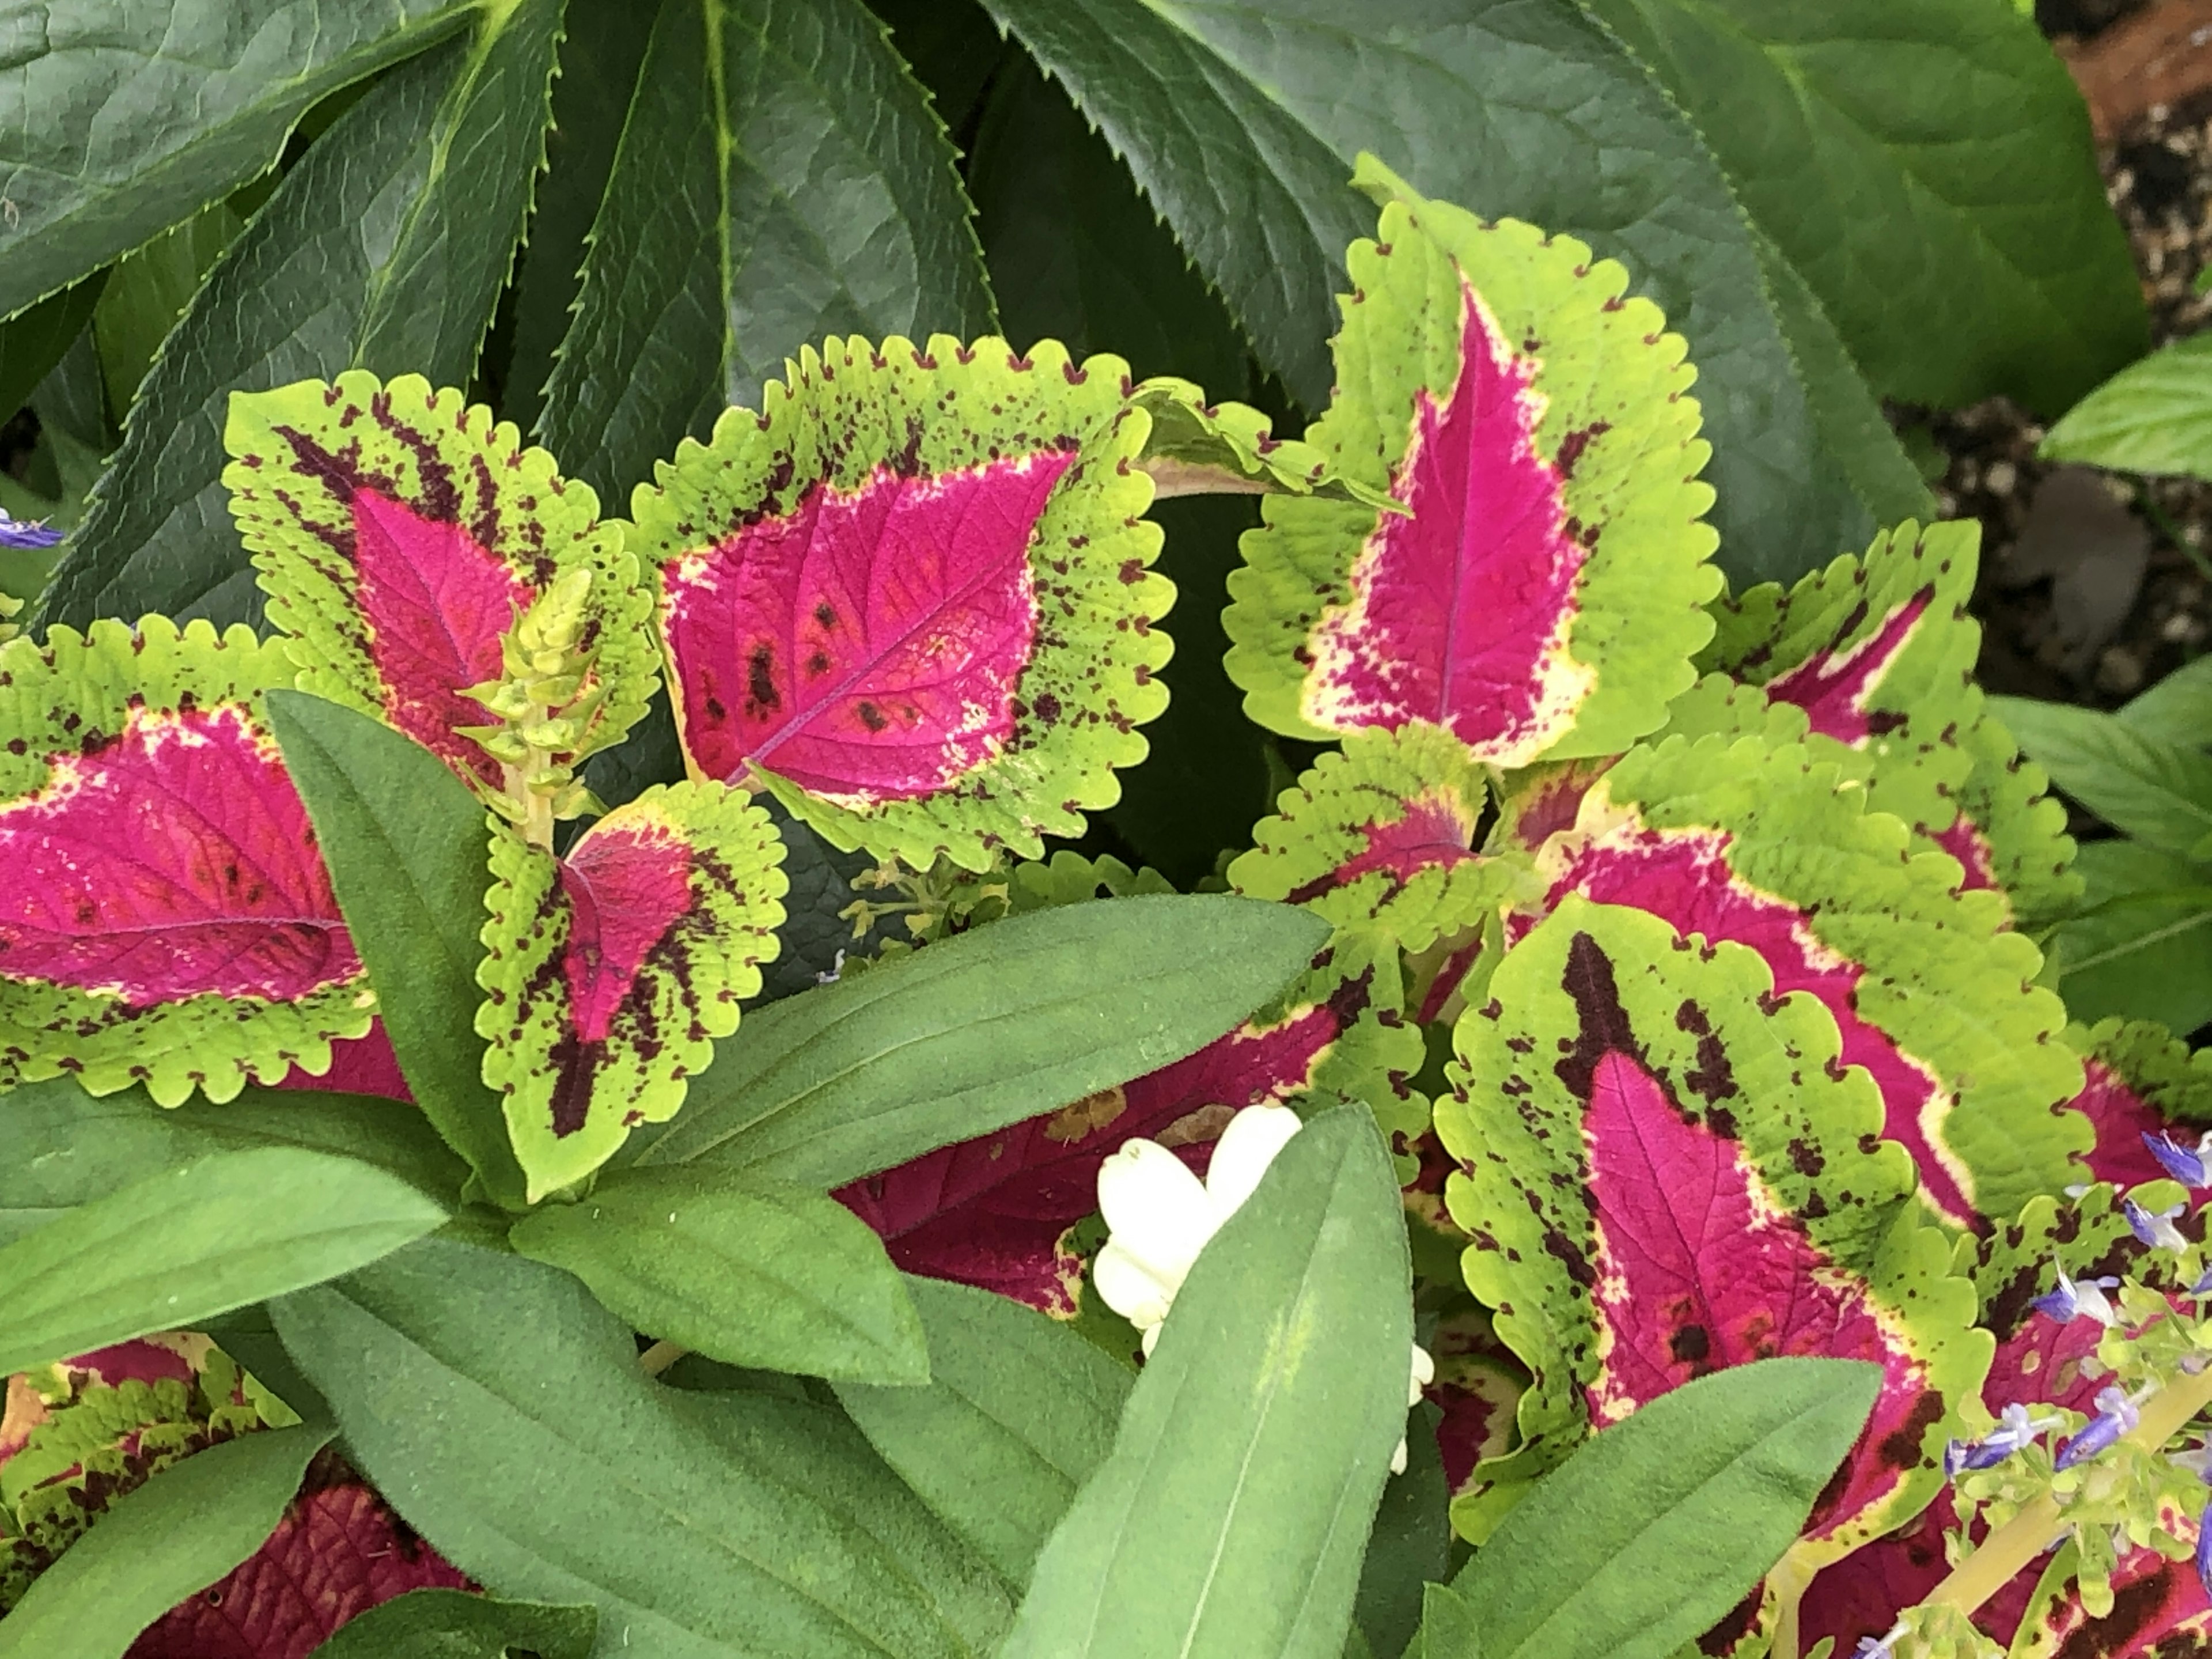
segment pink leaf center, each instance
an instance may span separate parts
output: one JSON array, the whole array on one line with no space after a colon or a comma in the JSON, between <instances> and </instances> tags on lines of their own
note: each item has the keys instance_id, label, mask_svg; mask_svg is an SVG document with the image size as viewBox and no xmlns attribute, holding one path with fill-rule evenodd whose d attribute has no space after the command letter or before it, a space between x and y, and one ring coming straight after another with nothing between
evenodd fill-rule
<instances>
[{"instance_id":1,"label":"pink leaf center","mask_svg":"<svg viewBox=\"0 0 2212 1659\"><path fill-rule=\"evenodd\" d=\"M1926 587L1892 611L1875 634L1848 649L1828 648L1769 683L1766 690L1771 700L1796 704L1808 712L1812 730L1855 747L1904 723L1905 715L1893 712L1869 714L1865 707L1885 675L1908 643L1932 600L1935 590ZM1840 639L1856 630L1864 620L1863 610L1848 617L1838 633Z\"/></svg>"},{"instance_id":2,"label":"pink leaf center","mask_svg":"<svg viewBox=\"0 0 2212 1659\"><path fill-rule=\"evenodd\" d=\"M586 836L560 867L560 883L572 915L562 964L569 994L571 1026L576 1038L587 1043L604 1041L649 954L691 906L691 853L688 844L662 826L630 823Z\"/></svg>"},{"instance_id":3,"label":"pink leaf center","mask_svg":"<svg viewBox=\"0 0 2212 1659\"><path fill-rule=\"evenodd\" d=\"M1453 792L1434 789L1407 803L1404 815L1394 822L1364 825L1364 847L1328 875L1292 891L1287 897L1291 903L1305 903L1335 887L1346 886L1374 872L1385 872L1394 893L1425 869L1448 869L1469 860L1478 816Z\"/></svg>"},{"instance_id":4,"label":"pink leaf center","mask_svg":"<svg viewBox=\"0 0 2212 1659\"><path fill-rule=\"evenodd\" d=\"M131 713L123 732L83 753L56 756L45 788L0 808L0 972L118 996L132 1008L205 994L291 1002L361 971L305 811L274 747L235 705L173 714Z\"/></svg>"}]
</instances>

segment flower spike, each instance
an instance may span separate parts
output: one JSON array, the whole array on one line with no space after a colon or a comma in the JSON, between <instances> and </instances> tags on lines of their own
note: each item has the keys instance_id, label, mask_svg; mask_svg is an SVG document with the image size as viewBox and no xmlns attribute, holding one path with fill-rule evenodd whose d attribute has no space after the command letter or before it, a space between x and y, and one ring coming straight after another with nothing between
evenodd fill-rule
<instances>
[{"instance_id":1,"label":"flower spike","mask_svg":"<svg viewBox=\"0 0 2212 1659\"><path fill-rule=\"evenodd\" d=\"M2107 1386L2096 1395L2097 1416L2059 1449L2054 1461L2056 1469L2065 1470L2106 1451L2136 1426L2139 1418L2137 1404L2117 1387Z\"/></svg>"},{"instance_id":2,"label":"flower spike","mask_svg":"<svg viewBox=\"0 0 2212 1659\"><path fill-rule=\"evenodd\" d=\"M2124 1200L2124 1212L2135 1237L2147 1246L2180 1253L2189 1249L2189 1242L2174 1224L2186 1206L2178 1204L2159 1212L2149 1212L2130 1197Z\"/></svg>"},{"instance_id":3,"label":"flower spike","mask_svg":"<svg viewBox=\"0 0 2212 1659\"><path fill-rule=\"evenodd\" d=\"M2170 1130L2156 1136L2144 1131L2142 1137L2147 1148L2172 1177L2193 1189L2212 1186L2212 1173L2208 1173L2207 1157L2212 1153L2212 1133L2203 1136L2193 1149L2177 1143Z\"/></svg>"},{"instance_id":4,"label":"flower spike","mask_svg":"<svg viewBox=\"0 0 2212 1659\"><path fill-rule=\"evenodd\" d=\"M2032 1417L2026 1405L2017 1401L2008 1404L2002 1412L2000 1426L1978 1441L1952 1441L1946 1446L1944 1468L1947 1480L1954 1478L1960 1472L1989 1469L2028 1446L2046 1430L2065 1426L2063 1419L2054 1416Z\"/></svg>"},{"instance_id":5,"label":"flower spike","mask_svg":"<svg viewBox=\"0 0 2212 1659\"><path fill-rule=\"evenodd\" d=\"M0 508L0 547L21 550L40 550L57 545L64 538L64 532L39 520L19 520Z\"/></svg>"},{"instance_id":6,"label":"flower spike","mask_svg":"<svg viewBox=\"0 0 2212 1659\"><path fill-rule=\"evenodd\" d=\"M2069 1279L2063 1268L2058 1271L2058 1287L2033 1301L2031 1306L2063 1325L2078 1317L2086 1316L2109 1328L2118 1323L2118 1316L2103 1291L2118 1286L2118 1279L2110 1275L2076 1282Z\"/></svg>"}]
</instances>

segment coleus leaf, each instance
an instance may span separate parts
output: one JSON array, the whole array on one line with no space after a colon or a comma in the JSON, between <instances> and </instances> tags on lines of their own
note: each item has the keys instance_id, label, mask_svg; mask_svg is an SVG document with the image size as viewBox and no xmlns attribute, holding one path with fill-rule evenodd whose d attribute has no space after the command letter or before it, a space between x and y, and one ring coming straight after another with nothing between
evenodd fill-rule
<instances>
[{"instance_id":1,"label":"coleus leaf","mask_svg":"<svg viewBox=\"0 0 2212 1659\"><path fill-rule=\"evenodd\" d=\"M565 762L615 744L643 714L659 671L647 623L651 604L617 524L602 523L590 488L561 477L545 451L523 447L517 429L453 389L434 390L418 374L386 381L356 369L329 383L310 380L233 398L223 441L234 459L223 475L242 538L253 555L270 623L285 634L301 689L378 716L438 754L465 781L496 791L501 767L464 728L485 726L491 715L465 690L503 678L500 638L560 576L588 571L582 646L596 653L577 698L590 711Z\"/></svg>"},{"instance_id":2,"label":"coleus leaf","mask_svg":"<svg viewBox=\"0 0 2212 1659\"><path fill-rule=\"evenodd\" d=\"M941 855L979 871L999 847L1038 857L1042 834L1080 835L1084 811L1116 799L1112 769L1140 760L1146 746L1133 729L1165 707L1156 674L1169 650L1152 624L1173 599L1170 584L1147 573L1160 533L1141 521L1152 484L1133 475L1149 423L1127 401L1125 366L1108 356L1078 365L1051 341L1017 356L1001 341L933 337L924 350L906 341L831 340L764 390L764 413L726 411L707 447L687 441L634 501L641 556L657 564L678 726L695 775L732 780L749 772L832 842L925 869Z\"/></svg>"},{"instance_id":3,"label":"coleus leaf","mask_svg":"<svg viewBox=\"0 0 2212 1659\"><path fill-rule=\"evenodd\" d=\"M2111 1018L2091 1028L2070 1026L2066 1036L2084 1058L2085 1086L2070 1104L2089 1120L2097 1138L2087 1158L2093 1179L2122 1188L2167 1177L2167 1171L2148 1152L2144 1138L2172 1133L2176 1139L2192 1143L2197 1137L2179 1127L2212 1124L2212 1048L2195 1052L2155 1024Z\"/></svg>"},{"instance_id":4,"label":"coleus leaf","mask_svg":"<svg viewBox=\"0 0 2212 1659\"><path fill-rule=\"evenodd\" d=\"M1279 493L1350 501L1402 514L1385 492L1372 484L1337 472L1331 456L1309 442L1274 438L1270 417L1256 409L1235 402L1208 403L1203 388L1190 380L1158 375L1135 386L1130 399L1152 417L1152 426L1141 461L1163 497L1200 491L1227 493Z\"/></svg>"},{"instance_id":5,"label":"coleus leaf","mask_svg":"<svg viewBox=\"0 0 2212 1659\"><path fill-rule=\"evenodd\" d=\"M267 727L258 694L291 674L281 647L259 644L241 627L221 638L204 622L185 628L150 617L136 629L101 621L85 635L56 626L43 647L21 639L0 650L0 726L13 735L0 759L0 1025L10 1066L25 1080L73 1072L95 1094L143 1081L157 1102L175 1106L199 1089L218 1102L234 1097L249 1079L273 1084L296 1061L312 1073L326 1068L331 1039L364 1035L374 1004L301 803Z\"/></svg>"},{"instance_id":6,"label":"coleus leaf","mask_svg":"<svg viewBox=\"0 0 2212 1659\"><path fill-rule=\"evenodd\" d=\"M721 784L658 786L596 821L560 860L495 820L480 984L488 994L477 1014L477 1033L489 1040L483 1076L502 1096L511 1139L527 1177L530 1202L580 1179L611 1157L638 1122L665 1121L681 1107L689 1078L711 1062L714 1040L736 1030L740 1002L760 990L759 963L774 956L783 910L782 846L765 811Z\"/></svg>"},{"instance_id":7,"label":"coleus leaf","mask_svg":"<svg viewBox=\"0 0 2212 1659\"><path fill-rule=\"evenodd\" d=\"M1959 891L1956 863L1934 853L1912 855L1902 821L1867 809L1864 792L1834 750L1713 734L1692 743L1681 735L1631 751L1582 797L1575 830L1554 835L1536 859L1555 902L1570 894L1648 909L1684 931L1750 945L1763 955L1781 993L1808 989L1826 1003L1844 1033L1843 1063L1867 1066L1882 1091L1886 1134L1909 1150L1919 1169L1921 1200L1954 1225L1978 1226L2079 1178L2071 1159L2091 1143L2087 1122L2063 1108L2081 1088L2080 1061L2059 1037L2064 1018L2057 997L2034 985L2042 957L2027 938L2009 930L2002 897L1992 890Z\"/></svg>"},{"instance_id":8,"label":"coleus leaf","mask_svg":"<svg viewBox=\"0 0 2212 1659\"><path fill-rule=\"evenodd\" d=\"M1453 732L1480 760L1503 766L1617 751L1660 723L1661 704L1692 684L1689 659L1710 635L1701 606L1719 587L1712 531L1699 521L1713 494L1694 480L1706 457L1682 343L1649 301L1624 299L1628 273L1574 240L1422 200L1365 157L1358 178L1388 197L1377 242L1355 242L1348 257L1353 291L1335 347L1338 397L1306 437L1351 479L1387 489L1402 514L1304 498L1270 498L1231 587L1229 670L1254 720L1285 735L1315 738L1424 719Z\"/></svg>"},{"instance_id":9,"label":"coleus leaf","mask_svg":"<svg viewBox=\"0 0 2212 1659\"><path fill-rule=\"evenodd\" d=\"M1842 1063L1836 1026L1814 997L1784 994L1754 951L1681 935L1658 916L1569 896L1498 965L1488 1004L1461 1018L1437 1129L1463 1167L1447 1188L1454 1216L1474 1236L1463 1263L1470 1287L1496 1314L1497 1334L1528 1364L1534 1380L1517 1407L1522 1447L1489 1471L1498 1482L1521 1483L1556 1462L1576 1441L1698 1375L1778 1353L1871 1359L1884 1371L1873 1416L1792 1553L1802 1570L1843 1555L1915 1513L1941 1481L1937 1455L1987 1364L1987 1343L1972 1332L1972 1289L1948 1274L1948 1242L1908 1203L1913 1174L1904 1150L1879 1140L1882 1104L1869 1077Z\"/></svg>"}]
</instances>

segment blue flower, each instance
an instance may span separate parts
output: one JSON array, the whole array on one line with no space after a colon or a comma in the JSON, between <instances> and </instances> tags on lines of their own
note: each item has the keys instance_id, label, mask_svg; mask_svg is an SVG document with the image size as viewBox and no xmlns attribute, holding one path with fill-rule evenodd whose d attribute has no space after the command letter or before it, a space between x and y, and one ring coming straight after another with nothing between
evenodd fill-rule
<instances>
[{"instance_id":1,"label":"blue flower","mask_svg":"<svg viewBox=\"0 0 2212 1659\"><path fill-rule=\"evenodd\" d=\"M1908 1632L1908 1626L1902 1620L1881 1638L1862 1638L1856 1647L1854 1659L1894 1659L1896 1644Z\"/></svg>"},{"instance_id":2,"label":"blue flower","mask_svg":"<svg viewBox=\"0 0 2212 1659\"><path fill-rule=\"evenodd\" d=\"M64 538L64 532L43 523L17 520L0 508L0 548L21 550L38 550L55 546Z\"/></svg>"},{"instance_id":3,"label":"blue flower","mask_svg":"<svg viewBox=\"0 0 2212 1659\"><path fill-rule=\"evenodd\" d=\"M2208 1505L2206 1511L2200 1515L2198 1524L2199 1534L2194 1555L2194 1563L2197 1575L2209 1596L2212 1596L2212 1505Z\"/></svg>"},{"instance_id":4,"label":"blue flower","mask_svg":"<svg viewBox=\"0 0 2212 1659\"><path fill-rule=\"evenodd\" d=\"M1962 1471L1988 1469L2031 1444L2044 1431L2063 1426L2063 1419L2054 1416L2032 1417L2026 1405L2015 1402L2003 1408L1999 1426L1978 1441L1951 1441L1946 1447L1943 1465L1947 1480Z\"/></svg>"},{"instance_id":5,"label":"blue flower","mask_svg":"<svg viewBox=\"0 0 2212 1659\"><path fill-rule=\"evenodd\" d=\"M2124 1213L2135 1237L2146 1246L2167 1249L2179 1254L2189 1249L2189 1242L2175 1224L2175 1219L2184 1213L2185 1206L2176 1205L2159 1212L2151 1213L2131 1197L2124 1200Z\"/></svg>"},{"instance_id":6,"label":"blue flower","mask_svg":"<svg viewBox=\"0 0 2212 1659\"><path fill-rule=\"evenodd\" d=\"M2180 1182L2195 1189L2212 1186L2212 1169L2208 1169L2208 1155L2212 1155L2212 1133L2202 1137L2194 1149L2176 1143L2170 1130L2155 1137L2145 1131L2142 1136L2147 1147L2168 1174Z\"/></svg>"},{"instance_id":7,"label":"blue flower","mask_svg":"<svg viewBox=\"0 0 2212 1659\"><path fill-rule=\"evenodd\" d=\"M2096 1395L2098 1415L2060 1449L2054 1461L2055 1468L2063 1470L2105 1452L2136 1425L2139 1419L2136 1404L2116 1387L2107 1386Z\"/></svg>"},{"instance_id":8,"label":"blue flower","mask_svg":"<svg viewBox=\"0 0 2212 1659\"><path fill-rule=\"evenodd\" d=\"M2118 1285L2118 1279L2109 1275L2077 1283L2069 1279L2063 1268L2057 1272L2058 1287L2032 1302L2032 1307L2063 1324L2086 1315L2109 1328L2119 1322L2104 1291Z\"/></svg>"}]
</instances>

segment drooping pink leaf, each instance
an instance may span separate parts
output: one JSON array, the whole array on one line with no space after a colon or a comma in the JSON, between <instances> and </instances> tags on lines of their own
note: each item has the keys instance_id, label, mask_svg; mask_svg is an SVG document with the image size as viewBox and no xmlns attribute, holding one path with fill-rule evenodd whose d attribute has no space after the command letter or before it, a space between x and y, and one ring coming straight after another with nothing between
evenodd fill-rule
<instances>
[{"instance_id":1,"label":"drooping pink leaf","mask_svg":"<svg viewBox=\"0 0 2212 1659\"><path fill-rule=\"evenodd\" d=\"M311 1074L296 1064L276 1086L286 1090L325 1091L375 1096L410 1103L414 1100L380 1018L374 1021L367 1036L331 1042L331 1066L322 1075Z\"/></svg>"},{"instance_id":2,"label":"drooping pink leaf","mask_svg":"<svg viewBox=\"0 0 2212 1659\"><path fill-rule=\"evenodd\" d=\"M927 477L880 465L857 489L813 484L788 514L755 520L665 574L665 624L677 673L685 745L708 775L732 779L752 760L841 805L861 806L933 793L989 760L1012 732L1017 686L1034 647L1039 621L1028 556L1030 538L1048 495L1075 458L1070 451L1047 448Z\"/></svg>"},{"instance_id":3,"label":"drooping pink leaf","mask_svg":"<svg viewBox=\"0 0 2212 1659\"><path fill-rule=\"evenodd\" d=\"M562 957L575 1037L584 1043L604 1042L647 955L691 907L692 848L667 823L647 820L614 825L605 833L584 837L560 866L559 880L570 908L570 923Z\"/></svg>"},{"instance_id":4,"label":"drooping pink leaf","mask_svg":"<svg viewBox=\"0 0 2212 1659\"><path fill-rule=\"evenodd\" d=\"M0 972L116 997L134 1009L203 994L289 1002L357 976L361 970L304 809L272 743L237 704L164 714L134 709L119 732L77 754L56 756L46 787L0 806Z\"/></svg>"}]
</instances>

